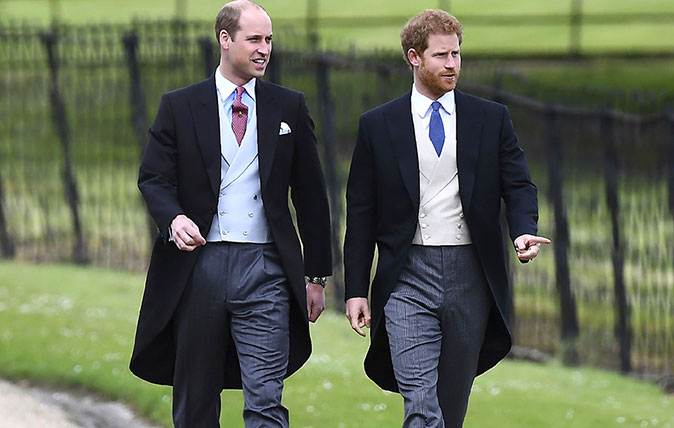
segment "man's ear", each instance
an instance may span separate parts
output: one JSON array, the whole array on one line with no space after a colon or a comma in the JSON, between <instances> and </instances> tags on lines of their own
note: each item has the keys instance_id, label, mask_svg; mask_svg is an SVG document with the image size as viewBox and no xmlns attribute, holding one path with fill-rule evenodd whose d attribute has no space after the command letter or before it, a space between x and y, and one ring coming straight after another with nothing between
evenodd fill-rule
<instances>
[{"instance_id":1,"label":"man's ear","mask_svg":"<svg viewBox=\"0 0 674 428\"><path fill-rule=\"evenodd\" d=\"M418 54L414 48L410 48L407 52L407 56L408 60L413 67L415 67L419 66L420 62L420 58Z\"/></svg>"},{"instance_id":2,"label":"man's ear","mask_svg":"<svg viewBox=\"0 0 674 428\"><path fill-rule=\"evenodd\" d=\"M226 50L228 49L231 42L231 38L229 33L225 30L221 30L221 31L219 35L219 43L221 48Z\"/></svg>"}]
</instances>

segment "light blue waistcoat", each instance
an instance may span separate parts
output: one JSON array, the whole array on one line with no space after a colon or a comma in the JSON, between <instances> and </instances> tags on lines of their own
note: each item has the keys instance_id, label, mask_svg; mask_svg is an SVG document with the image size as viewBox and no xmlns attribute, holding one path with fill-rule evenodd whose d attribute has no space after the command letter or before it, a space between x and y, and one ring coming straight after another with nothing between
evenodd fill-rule
<instances>
[{"instance_id":1,"label":"light blue waistcoat","mask_svg":"<svg viewBox=\"0 0 674 428\"><path fill-rule=\"evenodd\" d=\"M210 242L224 241L233 242L260 243L268 243L273 241L266 219L261 194L258 155L257 132L257 120L256 109L249 106L249 114L246 131L240 147L237 143L229 119L220 119L221 165L221 178L217 211L213 218L206 240Z\"/></svg>"}]
</instances>

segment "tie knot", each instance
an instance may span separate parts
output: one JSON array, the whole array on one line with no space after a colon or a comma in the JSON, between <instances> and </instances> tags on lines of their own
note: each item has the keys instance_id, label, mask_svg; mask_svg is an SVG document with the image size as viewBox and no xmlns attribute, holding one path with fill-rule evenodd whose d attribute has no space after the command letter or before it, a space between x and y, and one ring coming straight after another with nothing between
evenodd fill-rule
<instances>
[{"instance_id":1,"label":"tie knot","mask_svg":"<svg viewBox=\"0 0 674 428\"><path fill-rule=\"evenodd\" d=\"M247 113L248 108L242 101L242 95L245 91L244 87L238 86L236 89L236 97L232 105L232 111L238 113L240 117L243 113Z\"/></svg>"},{"instance_id":2,"label":"tie knot","mask_svg":"<svg viewBox=\"0 0 674 428\"><path fill-rule=\"evenodd\" d=\"M242 86L237 86L236 89L236 98L240 100L245 90Z\"/></svg>"},{"instance_id":3,"label":"tie knot","mask_svg":"<svg viewBox=\"0 0 674 428\"><path fill-rule=\"evenodd\" d=\"M434 112L438 112L441 107L442 106L440 102L436 101L434 101L431 105L432 108Z\"/></svg>"}]
</instances>

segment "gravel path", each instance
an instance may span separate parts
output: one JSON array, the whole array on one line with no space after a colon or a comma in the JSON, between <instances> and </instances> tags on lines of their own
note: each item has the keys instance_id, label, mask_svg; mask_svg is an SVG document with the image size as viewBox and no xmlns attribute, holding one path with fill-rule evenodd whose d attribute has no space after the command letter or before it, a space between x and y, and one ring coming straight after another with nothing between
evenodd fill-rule
<instances>
[{"instance_id":1,"label":"gravel path","mask_svg":"<svg viewBox=\"0 0 674 428\"><path fill-rule=\"evenodd\" d=\"M145 421L135 416L131 410L123 403L106 401L100 398L78 392L60 391L33 386L26 383L14 384L0 378L0 428L161 428Z\"/></svg>"}]
</instances>

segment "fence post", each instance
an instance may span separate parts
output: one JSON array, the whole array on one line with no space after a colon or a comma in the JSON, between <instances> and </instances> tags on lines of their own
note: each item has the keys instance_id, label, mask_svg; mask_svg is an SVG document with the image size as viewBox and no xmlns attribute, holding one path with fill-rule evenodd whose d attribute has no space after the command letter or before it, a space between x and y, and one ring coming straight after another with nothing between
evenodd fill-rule
<instances>
[{"instance_id":1,"label":"fence post","mask_svg":"<svg viewBox=\"0 0 674 428\"><path fill-rule=\"evenodd\" d=\"M10 259L15 255L15 251L12 239L9 233L7 225L7 221L5 216L4 205L4 189L2 180L2 176L0 174L0 245L0 257Z\"/></svg>"},{"instance_id":2,"label":"fence post","mask_svg":"<svg viewBox=\"0 0 674 428\"><path fill-rule=\"evenodd\" d=\"M269 80L273 83L281 85L281 75L282 71L281 68L281 64L284 53L280 48L276 48L274 54L270 56L268 67L268 72Z\"/></svg>"},{"instance_id":3,"label":"fence post","mask_svg":"<svg viewBox=\"0 0 674 428\"><path fill-rule=\"evenodd\" d=\"M147 134L148 120L146 110L146 100L142 89L139 65L137 58L138 36L134 32L123 36L123 43L125 50L130 80L130 89L131 125L135 133L139 152L139 159L142 157L147 139ZM147 215L148 227L150 242L154 242L157 234L157 229L154 222L148 213Z\"/></svg>"},{"instance_id":4,"label":"fence post","mask_svg":"<svg viewBox=\"0 0 674 428\"><path fill-rule=\"evenodd\" d=\"M56 44L58 37L55 32L40 34L41 40L47 52L47 57L50 74L50 94L51 116L61 144L63 159L63 178L67 202L70 208L75 236L75 242L72 252L73 258L76 263L84 264L88 262L88 253L81 226L78 204L79 200L76 181L74 177L70 149L71 137L66 110L65 103L59 89L58 68L58 60L56 50Z\"/></svg>"},{"instance_id":5,"label":"fence post","mask_svg":"<svg viewBox=\"0 0 674 428\"><path fill-rule=\"evenodd\" d=\"M494 73L494 79L491 86L492 94L492 100L497 102L502 103L502 95L501 93L503 85L503 72L497 68Z\"/></svg>"},{"instance_id":6,"label":"fence post","mask_svg":"<svg viewBox=\"0 0 674 428\"><path fill-rule=\"evenodd\" d=\"M187 15L187 0L175 0L175 13L174 18L175 20L184 19Z\"/></svg>"},{"instance_id":7,"label":"fence post","mask_svg":"<svg viewBox=\"0 0 674 428\"><path fill-rule=\"evenodd\" d=\"M570 14L569 19L569 52L570 56L579 56L581 51L582 21L582 13L583 0L571 0Z\"/></svg>"},{"instance_id":8,"label":"fence post","mask_svg":"<svg viewBox=\"0 0 674 428\"><path fill-rule=\"evenodd\" d=\"M667 122L669 125L669 156L667 164L667 188L669 192L669 211L674 215L674 107L667 107L666 114Z\"/></svg>"},{"instance_id":9,"label":"fence post","mask_svg":"<svg viewBox=\"0 0 674 428\"><path fill-rule=\"evenodd\" d=\"M607 205L611 215L613 245L612 249L612 258L614 273L614 294L616 315L615 326L615 332L619 347L620 370L623 374L631 371L631 336L630 317L623 274L624 258L620 227L620 219L618 189L617 135L615 127L615 118L611 110L605 109L601 115L601 121L600 130L602 142L604 146L604 170L605 176Z\"/></svg>"},{"instance_id":10,"label":"fence post","mask_svg":"<svg viewBox=\"0 0 674 428\"><path fill-rule=\"evenodd\" d=\"M438 8L446 11L449 12L450 8L450 0L438 0Z\"/></svg>"},{"instance_id":11,"label":"fence post","mask_svg":"<svg viewBox=\"0 0 674 428\"><path fill-rule=\"evenodd\" d=\"M341 187L339 183L337 171L337 155L336 144L337 134L334 102L330 93L330 65L327 58L321 54L317 61L317 79L318 103L322 125L324 147L325 171L328 193L330 201L332 228L331 235L335 266L334 273L334 307L342 311L344 307L344 290L342 272L341 230L342 206Z\"/></svg>"},{"instance_id":12,"label":"fence post","mask_svg":"<svg viewBox=\"0 0 674 428\"><path fill-rule=\"evenodd\" d=\"M311 50L316 50L318 46L319 35L318 34L318 0L307 0L306 13L306 27L307 39L309 46Z\"/></svg>"},{"instance_id":13,"label":"fence post","mask_svg":"<svg viewBox=\"0 0 674 428\"><path fill-rule=\"evenodd\" d=\"M389 95L390 82L391 78L391 73L389 69L384 63L378 62L375 68L378 76L377 81L377 85L379 102L383 104L384 103L390 100Z\"/></svg>"},{"instance_id":14,"label":"fence post","mask_svg":"<svg viewBox=\"0 0 674 428\"><path fill-rule=\"evenodd\" d=\"M201 50L204 67L204 76L207 78L211 76L214 72L216 66L213 60L213 44L210 38L206 37L202 37L197 40Z\"/></svg>"},{"instance_id":15,"label":"fence post","mask_svg":"<svg viewBox=\"0 0 674 428\"><path fill-rule=\"evenodd\" d=\"M563 196L563 188L562 165L563 161L562 144L560 133L558 115L553 106L548 106L545 112L546 127L548 134L546 139L547 143L549 188L549 197L553 203L555 227L553 239L553 245L556 275L556 287L559 294L561 319L562 362L567 365L577 365L579 361L576 346L576 342L579 332L575 298L571 289L568 261L569 236L568 223Z\"/></svg>"}]
</instances>

